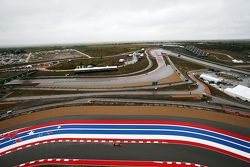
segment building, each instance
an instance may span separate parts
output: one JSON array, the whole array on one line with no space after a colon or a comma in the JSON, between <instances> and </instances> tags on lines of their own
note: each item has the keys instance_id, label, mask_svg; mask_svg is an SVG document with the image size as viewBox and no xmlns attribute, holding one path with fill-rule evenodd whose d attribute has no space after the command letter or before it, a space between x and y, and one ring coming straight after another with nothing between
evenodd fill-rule
<instances>
[{"instance_id":1,"label":"building","mask_svg":"<svg viewBox=\"0 0 250 167\"><path fill-rule=\"evenodd\" d=\"M201 57L206 57L210 54L207 52L203 51L203 50L196 47L192 45L188 45L184 48L187 50L195 54L196 56Z\"/></svg>"},{"instance_id":2,"label":"building","mask_svg":"<svg viewBox=\"0 0 250 167\"><path fill-rule=\"evenodd\" d=\"M117 62L121 63L125 62L125 59L119 59L119 61Z\"/></svg>"},{"instance_id":3,"label":"building","mask_svg":"<svg viewBox=\"0 0 250 167\"><path fill-rule=\"evenodd\" d=\"M84 67L79 66L75 69L74 70L75 73L80 73L93 72L108 71L114 71L118 70L118 67L116 66L112 66L98 67L88 67L86 68Z\"/></svg>"},{"instance_id":4,"label":"building","mask_svg":"<svg viewBox=\"0 0 250 167\"><path fill-rule=\"evenodd\" d=\"M247 87L242 85L237 85L236 87L232 88L228 88L224 89L224 92L227 94L236 98L238 98L242 100L250 102L250 88Z\"/></svg>"},{"instance_id":5,"label":"building","mask_svg":"<svg viewBox=\"0 0 250 167\"><path fill-rule=\"evenodd\" d=\"M240 64L245 63L241 60L239 60L233 59L232 62L236 64Z\"/></svg>"},{"instance_id":6,"label":"building","mask_svg":"<svg viewBox=\"0 0 250 167\"><path fill-rule=\"evenodd\" d=\"M223 79L211 76L207 74L202 74L198 77L201 79L209 82L210 83L217 83L215 84L223 82Z\"/></svg>"}]
</instances>

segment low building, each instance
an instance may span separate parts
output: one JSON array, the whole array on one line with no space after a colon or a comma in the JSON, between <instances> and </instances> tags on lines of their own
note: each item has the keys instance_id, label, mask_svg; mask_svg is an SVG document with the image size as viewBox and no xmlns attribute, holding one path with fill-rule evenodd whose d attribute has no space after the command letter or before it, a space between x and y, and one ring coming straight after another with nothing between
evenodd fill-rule
<instances>
[{"instance_id":1,"label":"low building","mask_svg":"<svg viewBox=\"0 0 250 167\"><path fill-rule=\"evenodd\" d=\"M236 64L240 64L244 63L243 60L239 60L233 59L232 62Z\"/></svg>"},{"instance_id":2,"label":"low building","mask_svg":"<svg viewBox=\"0 0 250 167\"><path fill-rule=\"evenodd\" d=\"M236 98L242 99L242 100L250 102L250 88L247 87L242 85L237 85L236 87L232 88L228 88L224 89L224 92L227 94Z\"/></svg>"},{"instance_id":3,"label":"low building","mask_svg":"<svg viewBox=\"0 0 250 167\"><path fill-rule=\"evenodd\" d=\"M117 62L121 63L125 62L125 59L119 59L119 61Z\"/></svg>"},{"instance_id":4,"label":"low building","mask_svg":"<svg viewBox=\"0 0 250 167\"><path fill-rule=\"evenodd\" d=\"M209 82L210 83L217 83L215 84L223 82L223 79L211 76L207 74L201 74L199 77L199 78Z\"/></svg>"},{"instance_id":5,"label":"low building","mask_svg":"<svg viewBox=\"0 0 250 167\"><path fill-rule=\"evenodd\" d=\"M32 65L26 65L25 68L32 68Z\"/></svg>"},{"instance_id":6,"label":"low building","mask_svg":"<svg viewBox=\"0 0 250 167\"><path fill-rule=\"evenodd\" d=\"M75 70L74 68L74 72L76 73L80 73L93 72L108 71L114 71L118 70L118 67L116 66L112 66L98 67L88 67L90 68L86 67L88 68L78 66Z\"/></svg>"}]
</instances>

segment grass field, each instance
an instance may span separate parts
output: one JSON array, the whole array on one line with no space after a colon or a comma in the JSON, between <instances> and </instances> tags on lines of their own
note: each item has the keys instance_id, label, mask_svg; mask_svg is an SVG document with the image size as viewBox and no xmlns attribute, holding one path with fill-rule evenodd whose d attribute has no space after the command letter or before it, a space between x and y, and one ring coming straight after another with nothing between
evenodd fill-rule
<instances>
[{"instance_id":1,"label":"grass field","mask_svg":"<svg viewBox=\"0 0 250 167\"><path fill-rule=\"evenodd\" d=\"M176 97L169 95L117 95L115 96L104 96L102 97L109 98L115 98L132 99L137 99L154 100L165 100L182 101L200 101L200 99L198 99L191 97L183 97L179 96L181 97ZM98 96L101 97L103 96Z\"/></svg>"},{"instance_id":2,"label":"grass field","mask_svg":"<svg viewBox=\"0 0 250 167\"><path fill-rule=\"evenodd\" d=\"M34 47L30 47L18 48L20 49L24 51L26 53L42 51L62 50L63 49L76 49L89 55L93 57L97 57L102 58L108 56L116 55L119 54L129 52L138 50L142 48L147 48L152 47L152 45L136 44L100 44L96 45L73 45L67 46L69 45L61 46L54 46ZM17 66L22 65L32 64L30 62L28 63L14 64L4 65L0 66L0 68L5 68ZM16 50L17 48L10 48L10 50ZM1 52L1 48L0 50Z\"/></svg>"},{"instance_id":3,"label":"grass field","mask_svg":"<svg viewBox=\"0 0 250 167\"><path fill-rule=\"evenodd\" d=\"M184 42L181 42L181 45L185 46L189 45L193 45L199 48L207 51L218 52L229 55L235 59L239 59L245 61L245 62L250 61L250 42L248 41L221 41L215 42L217 41L205 42L194 41L186 42L188 41ZM205 58L203 60L207 60L222 64L225 64L230 66L234 65L228 57L221 57L221 55L212 55ZM193 52L188 51L184 48L180 47L176 47L164 46L164 48L171 50L175 52L185 54L196 57L196 56Z\"/></svg>"},{"instance_id":4,"label":"grass field","mask_svg":"<svg viewBox=\"0 0 250 167\"><path fill-rule=\"evenodd\" d=\"M186 85L182 85L170 86L162 88L158 88L158 90L167 91L181 91L186 90L190 91L191 89L191 91L197 88L198 86L195 84L184 84Z\"/></svg>"},{"instance_id":5,"label":"grass field","mask_svg":"<svg viewBox=\"0 0 250 167\"><path fill-rule=\"evenodd\" d=\"M178 69L179 69L181 73L187 77L188 77L187 72L193 70L205 69L207 68L201 65L189 62L178 58L172 57L170 57L170 58L177 68Z\"/></svg>"},{"instance_id":6,"label":"grass field","mask_svg":"<svg viewBox=\"0 0 250 167\"><path fill-rule=\"evenodd\" d=\"M95 67L104 66L117 66L122 65L118 62L120 58L125 58L128 56L117 56L115 57L106 57L102 58L84 59L80 59L69 61L71 62L65 61L61 62L57 65L51 67L48 69L55 70L63 70L74 69L78 66L85 66L91 65Z\"/></svg>"},{"instance_id":7,"label":"grass field","mask_svg":"<svg viewBox=\"0 0 250 167\"><path fill-rule=\"evenodd\" d=\"M93 57L102 57L119 54L122 53L134 51L138 50L142 48L147 48L152 47L149 45L125 44L119 44L115 45L97 45L79 46L73 46L72 48L76 49L89 55Z\"/></svg>"},{"instance_id":8,"label":"grass field","mask_svg":"<svg viewBox=\"0 0 250 167\"><path fill-rule=\"evenodd\" d=\"M93 76L110 75L114 75L127 74L141 70L147 67L149 63L148 62L147 58L145 57L142 58L142 59L137 62L138 63L133 64L118 68L118 71L101 72L90 73L82 74L83 75Z\"/></svg>"},{"instance_id":9,"label":"grass field","mask_svg":"<svg viewBox=\"0 0 250 167\"><path fill-rule=\"evenodd\" d=\"M8 97L12 97L27 96L43 95L53 95L68 94L74 94L85 93L87 92L77 91L64 91L48 90L15 90L13 93L8 96Z\"/></svg>"},{"instance_id":10,"label":"grass field","mask_svg":"<svg viewBox=\"0 0 250 167\"><path fill-rule=\"evenodd\" d=\"M135 64L131 65L128 65L123 67L119 67L118 70L119 71L100 72L90 73L86 73L78 75L79 76L100 76L115 75L126 74L138 71L143 69L147 67L148 65L148 61L146 57L144 57ZM99 66L104 65L102 66L111 65L117 65L118 60L117 57L114 58L104 58L100 59L100 58L83 61L79 60L76 61L71 63L66 62L53 67L53 69L73 69L70 67L75 67L81 63L86 66L87 65L92 64L95 66ZM75 75L73 71L71 72L57 72L43 71L39 71L29 77L46 76L65 76L66 74L70 74L70 76ZM144 72L146 72L150 71L156 68L157 67L157 63L156 60L152 60L153 64L153 66L148 70Z\"/></svg>"},{"instance_id":11,"label":"grass field","mask_svg":"<svg viewBox=\"0 0 250 167\"><path fill-rule=\"evenodd\" d=\"M25 52L30 53L28 52L47 51L55 50L68 49L76 49L89 55L93 57L99 57L120 54L118 53L123 53L137 50L143 48L147 48L151 47L150 45L138 44L97 44L93 45L76 45L66 46L68 45L62 46L56 46L38 47L32 47L22 48Z\"/></svg>"},{"instance_id":12,"label":"grass field","mask_svg":"<svg viewBox=\"0 0 250 167\"><path fill-rule=\"evenodd\" d=\"M0 72L0 78L6 78L14 76L19 74L23 72L14 72L8 71L10 72Z\"/></svg>"}]
</instances>

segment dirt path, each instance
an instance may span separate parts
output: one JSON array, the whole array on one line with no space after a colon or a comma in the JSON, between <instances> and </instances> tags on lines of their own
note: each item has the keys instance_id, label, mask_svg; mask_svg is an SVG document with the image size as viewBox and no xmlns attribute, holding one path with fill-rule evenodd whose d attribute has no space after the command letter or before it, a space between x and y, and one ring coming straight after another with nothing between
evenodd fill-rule
<instances>
[{"instance_id":1,"label":"dirt path","mask_svg":"<svg viewBox=\"0 0 250 167\"><path fill-rule=\"evenodd\" d=\"M37 120L56 117L60 116L73 115L157 115L168 116L185 117L202 119L207 120L220 122L228 124L240 126L250 128L250 119L248 118L216 112L206 110L202 109L188 108L181 108L170 106L76 106L74 107L66 107L58 108L37 112L24 115L10 119L6 120L0 122L0 129L3 129L29 122L35 121Z\"/></svg>"}]
</instances>

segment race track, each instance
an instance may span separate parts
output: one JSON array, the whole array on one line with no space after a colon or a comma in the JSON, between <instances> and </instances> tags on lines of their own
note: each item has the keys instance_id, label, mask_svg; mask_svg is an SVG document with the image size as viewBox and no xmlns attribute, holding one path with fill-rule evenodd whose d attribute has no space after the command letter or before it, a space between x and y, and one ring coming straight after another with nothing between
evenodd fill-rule
<instances>
[{"instance_id":1,"label":"race track","mask_svg":"<svg viewBox=\"0 0 250 167\"><path fill-rule=\"evenodd\" d=\"M63 121L40 124L19 129L5 133L1 136L0 143L0 155L3 156L30 148L49 144L74 142L79 143L86 143L90 144L95 143L115 143L136 144L140 144L145 146L150 145L161 144L166 145L173 144L193 146L217 152L231 157L240 159L241 161L250 162L250 141L249 137L244 136L211 127L195 124L170 121L146 120L148 121L132 120L121 120L117 121L113 120L67 120Z\"/></svg>"},{"instance_id":2,"label":"race track","mask_svg":"<svg viewBox=\"0 0 250 167\"><path fill-rule=\"evenodd\" d=\"M154 82L171 76L174 72L170 65L166 65L165 61L162 55L161 54L160 50L156 49L153 49L149 51L151 56L156 59L158 66L156 69L147 73L138 75L123 77L118 77L96 78L79 78L57 79L43 79L21 80L15 80L8 83L9 84L21 84L28 81L28 82L35 83L39 83L38 87L58 87L73 86L77 87L78 86L86 86L115 85L134 84L143 83L147 83L152 84L149 82Z\"/></svg>"}]
</instances>

